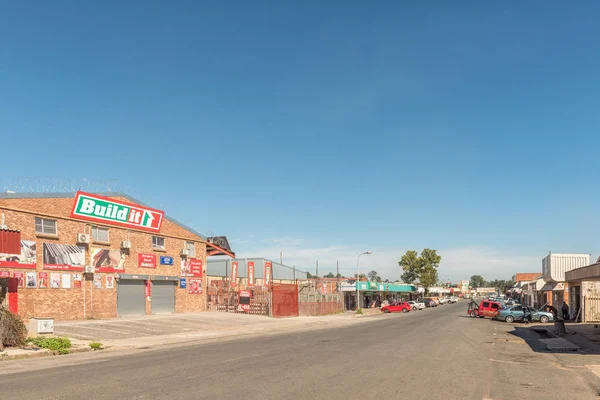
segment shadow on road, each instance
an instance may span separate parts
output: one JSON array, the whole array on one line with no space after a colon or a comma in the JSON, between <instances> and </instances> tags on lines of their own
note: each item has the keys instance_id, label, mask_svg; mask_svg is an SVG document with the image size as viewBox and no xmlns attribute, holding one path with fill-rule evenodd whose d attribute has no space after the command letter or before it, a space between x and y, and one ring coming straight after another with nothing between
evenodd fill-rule
<instances>
[{"instance_id":1,"label":"shadow on road","mask_svg":"<svg viewBox=\"0 0 600 400\"><path fill-rule=\"evenodd\" d=\"M524 340L534 352L555 353L567 354L572 353L581 354L600 355L600 343L594 342L579 332L567 328L567 335L557 335L554 331L554 326L550 324L548 325L539 325L515 324L513 326L514 330L508 333ZM556 348L548 348L548 345L541 340L545 339L554 339ZM569 345L574 345L580 348L575 350L569 349ZM561 343L565 343L565 347L561 346ZM560 339L565 340L566 343L561 341Z\"/></svg>"}]
</instances>

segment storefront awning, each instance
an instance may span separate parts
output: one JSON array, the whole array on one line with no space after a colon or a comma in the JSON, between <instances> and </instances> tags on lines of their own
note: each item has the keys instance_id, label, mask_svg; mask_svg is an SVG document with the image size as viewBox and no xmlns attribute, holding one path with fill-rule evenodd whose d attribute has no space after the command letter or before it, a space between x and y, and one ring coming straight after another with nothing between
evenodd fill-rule
<instances>
[{"instance_id":1,"label":"storefront awning","mask_svg":"<svg viewBox=\"0 0 600 400\"><path fill-rule=\"evenodd\" d=\"M556 283L547 283L539 290L544 291L552 291L556 285Z\"/></svg>"},{"instance_id":2,"label":"storefront awning","mask_svg":"<svg viewBox=\"0 0 600 400\"><path fill-rule=\"evenodd\" d=\"M375 282L371 282L361 281L356 283L359 291L383 292L396 293L412 293L417 291L417 289L414 285L402 284L381 283Z\"/></svg>"}]
</instances>

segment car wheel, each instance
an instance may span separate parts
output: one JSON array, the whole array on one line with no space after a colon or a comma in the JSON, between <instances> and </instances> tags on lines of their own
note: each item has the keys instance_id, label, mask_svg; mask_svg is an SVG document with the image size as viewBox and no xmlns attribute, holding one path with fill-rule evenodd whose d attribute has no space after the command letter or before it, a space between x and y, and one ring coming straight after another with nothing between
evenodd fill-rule
<instances>
[{"instance_id":1,"label":"car wheel","mask_svg":"<svg viewBox=\"0 0 600 400\"><path fill-rule=\"evenodd\" d=\"M470 315L472 318L476 318L477 317L477 313L476 311L472 311L470 314Z\"/></svg>"},{"instance_id":2,"label":"car wheel","mask_svg":"<svg viewBox=\"0 0 600 400\"><path fill-rule=\"evenodd\" d=\"M404 313L407 313L409 310L405 308L401 311Z\"/></svg>"},{"instance_id":3,"label":"car wheel","mask_svg":"<svg viewBox=\"0 0 600 400\"><path fill-rule=\"evenodd\" d=\"M543 323L547 323L549 320L548 316L544 316L546 315L542 316L541 315L540 322Z\"/></svg>"},{"instance_id":4,"label":"car wheel","mask_svg":"<svg viewBox=\"0 0 600 400\"><path fill-rule=\"evenodd\" d=\"M512 315L508 315L505 319L506 322L509 323L513 323L514 321L514 317Z\"/></svg>"},{"instance_id":5,"label":"car wheel","mask_svg":"<svg viewBox=\"0 0 600 400\"><path fill-rule=\"evenodd\" d=\"M390 310L388 309L384 309L384 313L390 313Z\"/></svg>"},{"instance_id":6,"label":"car wheel","mask_svg":"<svg viewBox=\"0 0 600 400\"><path fill-rule=\"evenodd\" d=\"M416 305L415 307L414 305L412 308L412 311L416 311L417 309Z\"/></svg>"}]
</instances>

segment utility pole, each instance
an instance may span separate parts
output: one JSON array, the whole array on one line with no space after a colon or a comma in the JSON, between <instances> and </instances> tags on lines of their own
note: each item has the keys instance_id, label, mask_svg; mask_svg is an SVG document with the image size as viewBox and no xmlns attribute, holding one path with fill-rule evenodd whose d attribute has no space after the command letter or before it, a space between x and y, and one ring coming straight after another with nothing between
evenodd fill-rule
<instances>
[{"instance_id":1,"label":"utility pole","mask_svg":"<svg viewBox=\"0 0 600 400\"><path fill-rule=\"evenodd\" d=\"M339 274L339 261L336 261L336 277L337 281L336 285L337 291L340 291Z\"/></svg>"},{"instance_id":2,"label":"utility pole","mask_svg":"<svg viewBox=\"0 0 600 400\"><path fill-rule=\"evenodd\" d=\"M319 277L318 266L318 259L316 262L316 275L317 279Z\"/></svg>"},{"instance_id":3,"label":"utility pole","mask_svg":"<svg viewBox=\"0 0 600 400\"><path fill-rule=\"evenodd\" d=\"M282 259L282 252L280 252L280 264L284 265L283 264Z\"/></svg>"}]
</instances>

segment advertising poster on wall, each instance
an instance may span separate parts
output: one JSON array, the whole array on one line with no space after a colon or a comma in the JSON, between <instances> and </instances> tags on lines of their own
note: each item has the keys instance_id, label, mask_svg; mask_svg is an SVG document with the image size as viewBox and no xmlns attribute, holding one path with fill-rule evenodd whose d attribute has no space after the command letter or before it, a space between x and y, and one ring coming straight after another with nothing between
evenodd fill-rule
<instances>
[{"instance_id":1,"label":"advertising poster on wall","mask_svg":"<svg viewBox=\"0 0 600 400\"><path fill-rule=\"evenodd\" d=\"M18 279L18 283L17 287L19 288L23 288L25 287L25 283L24 280L25 280L23 272L13 272L12 275L13 278L17 278Z\"/></svg>"},{"instance_id":2,"label":"advertising poster on wall","mask_svg":"<svg viewBox=\"0 0 600 400\"><path fill-rule=\"evenodd\" d=\"M51 288L53 288L57 289L61 287L61 274L59 273L51 273L50 276L50 282Z\"/></svg>"},{"instance_id":3,"label":"advertising poster on wall","mask_svg":"<svg viewBox=\"0 0 600 400\"><path fill-rule=\"evenodd\" d=\"M272 262L268 261L265 261L265 268L264 275L265 285L269 285L271 283L272 277Z\"/></svg>"},{"instance_id":4,"label":"advertising poster on wall","mask_svg":"<svg viewBox=\"0 0 600 400\"><path fill-rule=\"evenodd\" d=\"M139 253L138 256L138 267L143 268L157 268L157 262L156 255L154 254L149 254Z\"/></svg>"},{"instance_id":5,"label":"advertising poster on wall","mask_svg":"<svg viewBox=\"0 0 600 400\"><path fill-rule=\"evenodd\" d=\"M80 274L73 274L72 281L73 279L73 288L77 289L82 287L82 275Z\"/></svg>"},{"instance_id":6,"label":"advertising poster on wall","mask_svg":"<svg viewBox=\"0 0 600 400\"><path fill-rule=\"evenodd\" d=\"M112 289L114 288L114 284L115 278L113 275L106 275L106 288L108 289Z\"/></svg>"},{"instance_id":7,"label":"advertising poster on wall","mask_svg":"<svg viewBox=\"0 0 600 400\"><path fill-rule=\"evenodd\" d=\"M25 283L26 288L36 288L37 286L37 273L35 272L27 272L26 275L26 285Z\"/></svg>"},{"instance_id":8,"label":"advertising poster on wall","mask_svg":"<svg viewBox=\"0 0 600 400\"><path fill-rule=\"evenodd\" d=\"M71 275L69 274L62 274L61 281L62 285L61 285L63 289L70 289L71 287Z\"/></svg>"},{"instance_id":9,"label":"advertising poster on wall","mask_svg":"<svg viewBox=\"0 0 600 400\"><path fill-rule=\"evenodd\" d=\"M248 274L248 286L254 286L255 266L255 265L254 261L249 261L247 262Z\"/></svg>"},{"instance_id":10,"label":"advertising poster on wall","mask_svg":"<svg viewBox=\"0 0 600 400\"><path fill-rule=\"evenodd\" d=\"M231 268L230 287L236 288L237 287L238 275L238 262L235 261L231 263Z\"/></svg>"},{"instance_id":11,"label":"advertising poster on wall","mask_svg":"<svg viewBox=\"0 0 600 400\"><path fill-rule=\"evenodd\" d=\"M103 288L102 287L102 276L100 275L94 275L94 280L93 282L94 288L99 289Z\"/></svg>"},{"instance_id":12,"label":"advertising poster on wall","mask_svg":"<svg viewBox=\"0 0 600 400\"><path fill-rule=\"evenodd\" d=\"M11 275L10 271L0 271L0 278L7 278L11 277Z\"/></svg>"},{"instance_id":13,"label":"advertising poster on wall","mask_svg":"<svg viewBox=\"0 0 600 400\"><path fill-rule=\"evenodd\" d=\"M202 279L189 279L188 282L188 290L189 294L198 294L202 293Z\"/></svg>"},{"instance_id":14,"label":"advertising poster on wall","mask_svg":"<svg viewBox=\"0 0 600 400\"><path fill-rule=\"evenodd\" d=\"M82 271L85 264L85 249L74 245L70 245L51 243L43 243L43 268L48 270L71 271Z\"/></svg>"},{"instance_id":15,"label":"advertising poster on wall","mask_svg":"<svg viewBox=\"0 0 600 400\"><path fill-rule=\"evenodd\" d=\"M91 252L91 262L95 269L95 273L108 272L120 272L124 271L124 265L126 258L125 253L119 250L92 248Z\"/></svg>"},{"instance_id":16,"label":"advertising poster on wall","mask_svg":"<svg viewBox=\"0 0 600 400\"><path fill-rule=\"evenodd\" d=\"M38 287L44 289L48 288L48 273L46 272L39 272L38 275Z\"/></svg>"},{"instance_id":17,"label":"advertising poster on wall","mask_svg":"<svg viewBox=\"0 0 600 400\"><path fill-rule=\"evenodd\" d=\"M36 243L33 241L20 240L20 254L4 254L0 253L0 268L5 267L24 269L36 269Z\"/></svg>"},{"instance_id":18,"label":"advertising poster on wall","mask_svg":"<svg viewBox=\"0 0 600 400\"><path fill-rule=\"evenodd\" d=\"M182 257L181 262L181 276L187 276L202 277L202 260L191 258L186 259Z\"/></svg>"}]
</instances>

